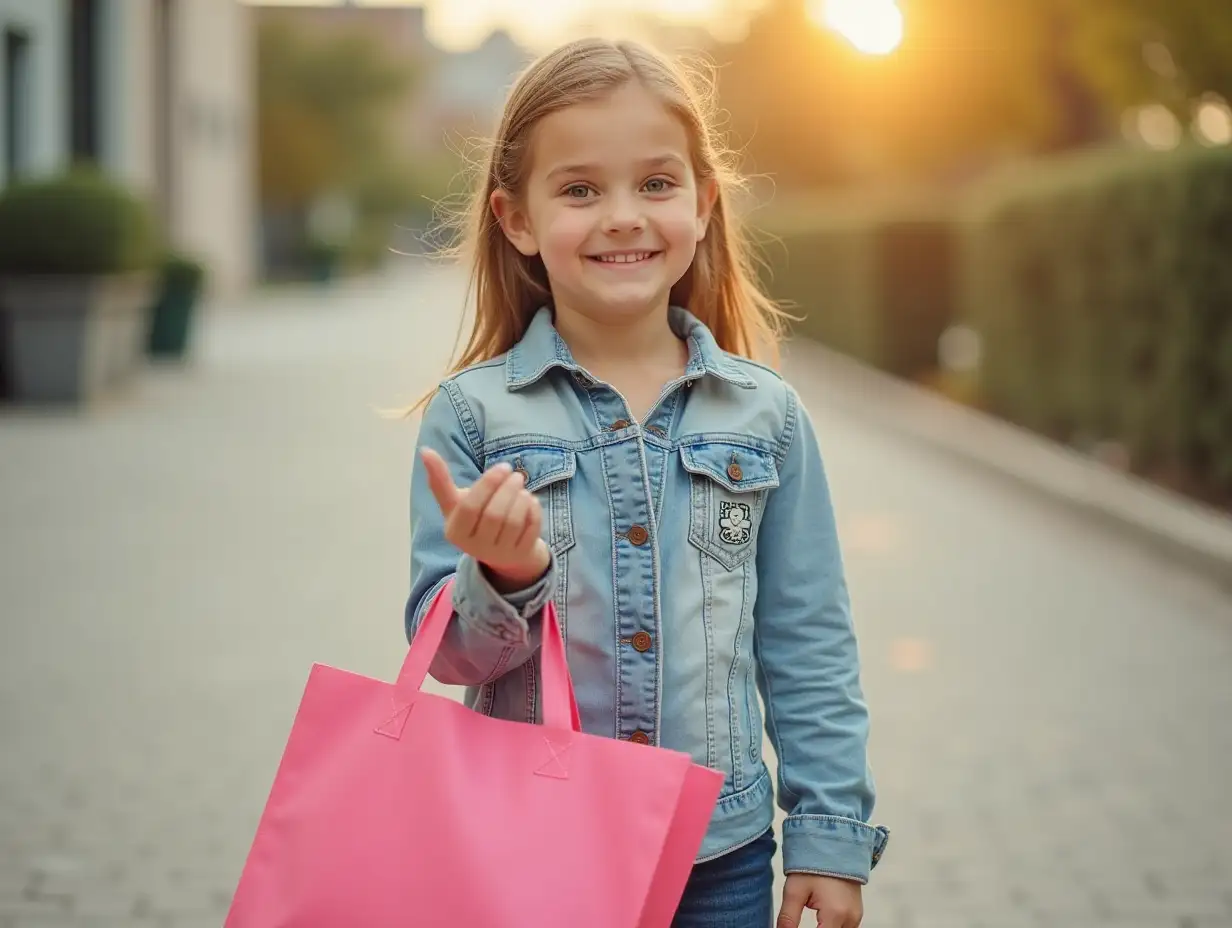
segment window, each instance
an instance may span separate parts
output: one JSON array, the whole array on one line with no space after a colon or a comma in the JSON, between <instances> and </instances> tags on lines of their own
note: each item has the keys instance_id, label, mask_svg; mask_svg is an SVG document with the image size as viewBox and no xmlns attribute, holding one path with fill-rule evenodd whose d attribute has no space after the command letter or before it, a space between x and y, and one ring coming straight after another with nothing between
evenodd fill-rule
<instances>
[{"instance_id":1,"label":"window","mask_svg":"<svg viewBox=\"0 0 1232 928\"><path fill-rule=\"evenodd\" d=\"M20 176L28 166L29 151L30 75L30 39L24 31L11 27L4 29L4 81L5 181L9 182Z\"/></svg>"},{"instance_id":2,"label":"window","mask_svg":"<svg viewBox=\"0 0 1232 928\"><path fill-rule=\"evenodd\" d=\"M69 0L69 59L71 96L70 115L70 140L72 157L76 161L98 162L100 154L100 134L98 96L101 92L99 66L99 6L97 0Z\"/></svg>"}]
</instances>

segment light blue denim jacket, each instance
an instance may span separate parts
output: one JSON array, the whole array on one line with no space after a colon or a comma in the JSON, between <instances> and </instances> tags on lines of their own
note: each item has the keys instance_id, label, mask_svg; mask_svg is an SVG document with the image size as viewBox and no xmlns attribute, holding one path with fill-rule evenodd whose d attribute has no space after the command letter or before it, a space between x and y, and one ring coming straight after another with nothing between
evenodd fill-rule
<instances>
[{"instance_id":1,"label":"light blue denim jacket","mask_svg":"<svg viewBox=\"0 0 1232 928\"><path fill-rule=\"evenodd\" d=\"M722 795L697 860L711 859L753 840L773 824L774 792L762 755L763 722L758 690L766 707L765 726L779 760L778 801L788 814L781 834L785 869L866 881L888 839L888 830L869 824L875 791L866 756L868 717L859 680L859 660L828 486L812 424L795 393L775 372L721 350L707 327L683 309L670 309L671 327L689 342L685 375L668 385L646 422L638 424L618 392L581 370L553 325L550 309L539 310L521 341L505 355L447 378L425 410L417 441L444 456L458 485L466 486L499 461L521 468L544 507L544 535L552 551L552 568L533 588L502 598L487 581L479 565L444 540L442 516L431 494L417 453L411 489L412 584L405 615L409 638L442 585L455 575L454 618L430 673L442 683L467 686L467 704L488 716L538 722L540 612L554 598L564 633L584 731L677 749L726 775Z\"/></svg>"}]
</instances>

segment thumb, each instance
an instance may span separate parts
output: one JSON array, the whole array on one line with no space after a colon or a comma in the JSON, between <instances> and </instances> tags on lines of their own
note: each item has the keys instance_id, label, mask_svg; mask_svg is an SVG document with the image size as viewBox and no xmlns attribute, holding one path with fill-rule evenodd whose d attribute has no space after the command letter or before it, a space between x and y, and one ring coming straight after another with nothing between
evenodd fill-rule
<instances>
[{"instance_id":1,"label":"thumb","mask_svg":"<svg viewBox=\"0 0 1232 928\"><path fill-rule=\"evenodd\" d=\"M807 893L802 893L789 882L784 890L782 903L776 923L775 928L800 928L804 910L808 897Z\"/></svg>"},{"instance_id":2,"label":"thumb","mask_svg":"<svg viewBox=\"0 0 1232 928\"><path fill-rule=\"evenodd\" d=\"M420 453L426 471L429 487L443 514L448 517L456 506L461 493L453 481L446 464L442 457L430 448L423 448Z\"/></svg>"}]
</instances>

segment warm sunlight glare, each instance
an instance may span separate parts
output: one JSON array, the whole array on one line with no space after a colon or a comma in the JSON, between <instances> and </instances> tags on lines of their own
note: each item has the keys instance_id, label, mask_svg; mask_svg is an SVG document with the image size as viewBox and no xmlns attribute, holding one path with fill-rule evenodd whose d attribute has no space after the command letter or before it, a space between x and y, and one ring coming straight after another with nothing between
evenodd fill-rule
<instances>
[{"instance_id":1,"label":"warm sunlight glare","mask_svg":"<svg viewBox=\"0 0 1232 928\"><path fill-rule=\"evenodd\" d=\"M812 0L811 7L813 18L820 24L840 34L858 50L868 55L885 55L891 53L901 44L904 33L904 17L895 0Z\"/></svg>"}]
</instances>

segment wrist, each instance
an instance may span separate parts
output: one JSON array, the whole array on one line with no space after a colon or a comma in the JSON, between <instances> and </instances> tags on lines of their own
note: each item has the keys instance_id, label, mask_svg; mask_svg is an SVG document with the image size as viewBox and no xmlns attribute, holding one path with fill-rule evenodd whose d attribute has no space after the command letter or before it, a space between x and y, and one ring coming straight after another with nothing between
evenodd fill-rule
<instances>
[{"instance_id":1,"label":"wrist","mask_svg":"<svg viewBox=\"0 0 1232 928\"><path fill-rule=\"evenodd\" d=\"M518 592L531 586L543 578L551 564L551 554L545 542L539 538L527 562L516 564L493 564L484 562L481 566L489 581L497 591L503 594Z\"/></svg>"}]
</instances>

